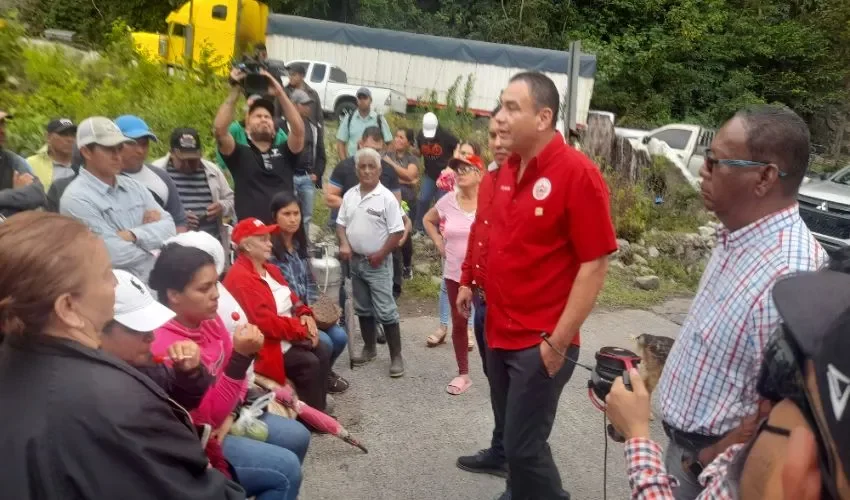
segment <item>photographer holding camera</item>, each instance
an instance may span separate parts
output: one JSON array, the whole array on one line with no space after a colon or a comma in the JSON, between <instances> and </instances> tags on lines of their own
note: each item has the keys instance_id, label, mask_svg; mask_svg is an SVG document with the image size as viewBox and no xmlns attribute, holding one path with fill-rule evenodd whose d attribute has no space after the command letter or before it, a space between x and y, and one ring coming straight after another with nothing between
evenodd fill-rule
<instances>
[{"instance_id":1,"label":"photographer holding camera","mask_svg":"<svg viewBox=\"0 0 850 500\"><path fill-rule=\"evenodd\" d=\"M294 191L294 178L298 157L304 146L305 130L303 121L297 108L290 100L279 81L261 65L242 64L231 72L231 91L224 103L220 107L214 122L214 130L219 152L233 177L235 186L235 209L238 220L254 217L268 223L272 222L268 208L272 197L282 190ZM248 145L237 144L228 129L234 117L235 107L240 94L247 92L252 94L259 90L259 78L266 78L269 93L276 98L289 125L289 134L285 143L279 147L274 144L276 130L274 119L274 103L266 98L255 99L250 105L245 125L248 138Z\"/></svg>"}]
</instances>

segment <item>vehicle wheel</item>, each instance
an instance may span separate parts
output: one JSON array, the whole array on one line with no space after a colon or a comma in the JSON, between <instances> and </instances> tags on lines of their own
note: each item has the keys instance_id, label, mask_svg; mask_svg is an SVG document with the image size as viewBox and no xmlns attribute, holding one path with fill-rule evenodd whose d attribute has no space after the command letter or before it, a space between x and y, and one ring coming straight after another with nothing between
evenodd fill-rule
<instances>
[{"instance_id":1,"label":"vehicle wheel","mask_svg":"<svg viewBox=\"0 0 850 500\"><path fill-rule=\"evenodd\" d=\"M343 100L336 104L334 112L336 117L340 120L342 120L344 116L354 112L357 108L356 102L349 100Z\"/></svg>"}]
</instances>

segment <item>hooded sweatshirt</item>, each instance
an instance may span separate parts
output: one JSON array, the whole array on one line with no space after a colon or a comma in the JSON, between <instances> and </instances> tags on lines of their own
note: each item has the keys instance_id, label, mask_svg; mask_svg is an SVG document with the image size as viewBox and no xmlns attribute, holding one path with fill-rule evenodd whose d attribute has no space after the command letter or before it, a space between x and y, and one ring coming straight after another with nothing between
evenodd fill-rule
<instances>
[{"instance_id":1,"label":"hooded sweatshirt","mask_svg":"<svg viewBox=\"0 0 850 500\"><path fill-rule=\"evenodd\" d=\"M188 328L173 319L155 331L155 339L150 349L154 355L165 356L169 346L179 341L193 340L200 347L201 361L215 380L204 396L199 406L190 413L195 423L212 425L215 429L222 424L246 394L248 386L245 376L252 359L235 352L230 335L220 317L216 315L214 319L205 320L195 329Z\"/></svg>"}]
</instances>

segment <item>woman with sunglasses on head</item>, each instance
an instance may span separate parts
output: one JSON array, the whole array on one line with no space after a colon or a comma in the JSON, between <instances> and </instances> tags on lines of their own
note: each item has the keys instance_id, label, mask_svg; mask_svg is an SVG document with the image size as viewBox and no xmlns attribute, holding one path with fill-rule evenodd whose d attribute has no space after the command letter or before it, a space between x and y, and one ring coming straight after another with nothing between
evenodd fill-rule
<instances>
[{"instance_id":1,"label":"woman with sunglasses on head","mask_svg":"<svg viewBox=\"0 0 850 500\"><path fill-rule=\"evenodd\" d=\"M223 321L218 315L218 275L213 257L203 250L171 243L163 248L150 275L150 286L157 293L159 300L176 314L175 318L156 330L151 350L154 355L165 356L175 343L191 339L200 349L200 360L215 380L192 415L196 424L209 424L214 428L213 437L220 443L224 456L234 469L236 478L248 494L260 500L286 499L293 500L297 497L301 481L301 464L308 448L310 437L309 431L299 422L266 413L259 417L268 427L268 436L265 442L228 434L236 413L246 396L248 387L246 373L255 356L264 344L264 336L255 325L247 324L238 327L232 339Z\"/></svg>"},{"instance_id":2,"label":"woman with sunglasses on head","mask_svg":"<svg viewBox=\"0 0 850 500\"><path fill-rule=\"evenodd\" d=\"M319 289L312 271L308 251L307 236L302 221L301 205L293 192L283 191L273 197L271 203L272 214L279 231L272 237L273 251L271 262L279 269L292 291L303 304L310 306L316 303L319 298ZM348 335L340 325L336 324L324 331L318 330L319 340L331 354L330 361L331 368L348 343ZM331 369L327 382L327 391L334 394L345 392L350 384Z\"/></svg>"},{"instance_id":3,"label":"woman with sunglasses on head","mask_svg":"<svg viewBox=\"0 0 850 500\"><path fill-rule=\"evenodd\" d=\"M6 458L0 471L3 498L59 500L70 499L244 499L244 491L216 470L211 468L189 415L150 379L102 349L103 329L113 319L116 283L106 245L82 223L70 218L45 212L23 212L0 224L0 328L7 336L0 349L0 438Z\"/></svg>"},{"instance_id":4,"label":"woman with sunglasses on head","mask_svg":"<svg viewBox=\"0 0 850 500\"><path fill-rule=\"evenodd\" d=\"M775 283L772 294L782 322L767 343L757 380L757 392L762 401L760 413L741 425L749 427L749 432L740 434L715 457L702 454L690 465L705 488L698 498L726 500L741 499L833 500L850 499L850 344L850 276L845 271L848 263L844 260L826 270L792 275ZM661 447L649 438L650 397L637 371L630 373L633 390L627 390L619 377L607 399L607 413L612 423L626 438L626 455L633 498L660 500L674 499L672 478L661 465Z\"/></svg>"},{"instance_id":5,"label":"woman with sunglasses on head","mask_svg":"<svg viewBox=\"0 0 850 500\"><path fill-rule=\"evenodd\" d=\"M423 219L425 229L444 258L444 281L452 314L452 338L459 374L448 384L446 391L453 395L460 395L472 385L469 375L468 358L470 336L467 328L468 320L458 308L456 302L461 274L461 266L466 253L468 238L477 207L478 188L485 169L483 161L477 156L472 155L465 159L457 158L450 160L449 165L456 173L457 179L455 192L441 198Z\"/></svg>"}]
</instances>

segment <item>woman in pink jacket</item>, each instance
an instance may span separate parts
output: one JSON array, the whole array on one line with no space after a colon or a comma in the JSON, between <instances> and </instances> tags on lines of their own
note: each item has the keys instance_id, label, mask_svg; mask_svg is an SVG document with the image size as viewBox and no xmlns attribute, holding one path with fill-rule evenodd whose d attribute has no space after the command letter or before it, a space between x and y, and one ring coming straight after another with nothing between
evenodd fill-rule
<instances>
[{"instance_id":1,"label":"woman in pink jacket","mask_svg":"<svg viewBox=\"0 0 850 500\"><path fill-rule=\"evenodd\" d=\"M164 355L173 343L188 339L193 341L201 348L201 362L216 379L198 406L191 414L196 424L209 424L215 429L214 438L220 443L225 457L233 467L237 479L249 496L255 496L259 500L293 500L297 498L301 480L301 464L308 448L310 436L309 431L299 422L269 414L260 417L268 426L269 434L266 442L228 434L234 413L247 392L246 372L256 353L263 344L263 336L255 326L248 324L238 327L232 339L217 311L219 294L217 287L218 277L213 258L205 252L195 248L171 244L163 249L151 273L149 282L161 302L176 313L176 317L155 331L155 339L151 349L154 355Z\"/></svg>"}]
</instances>

